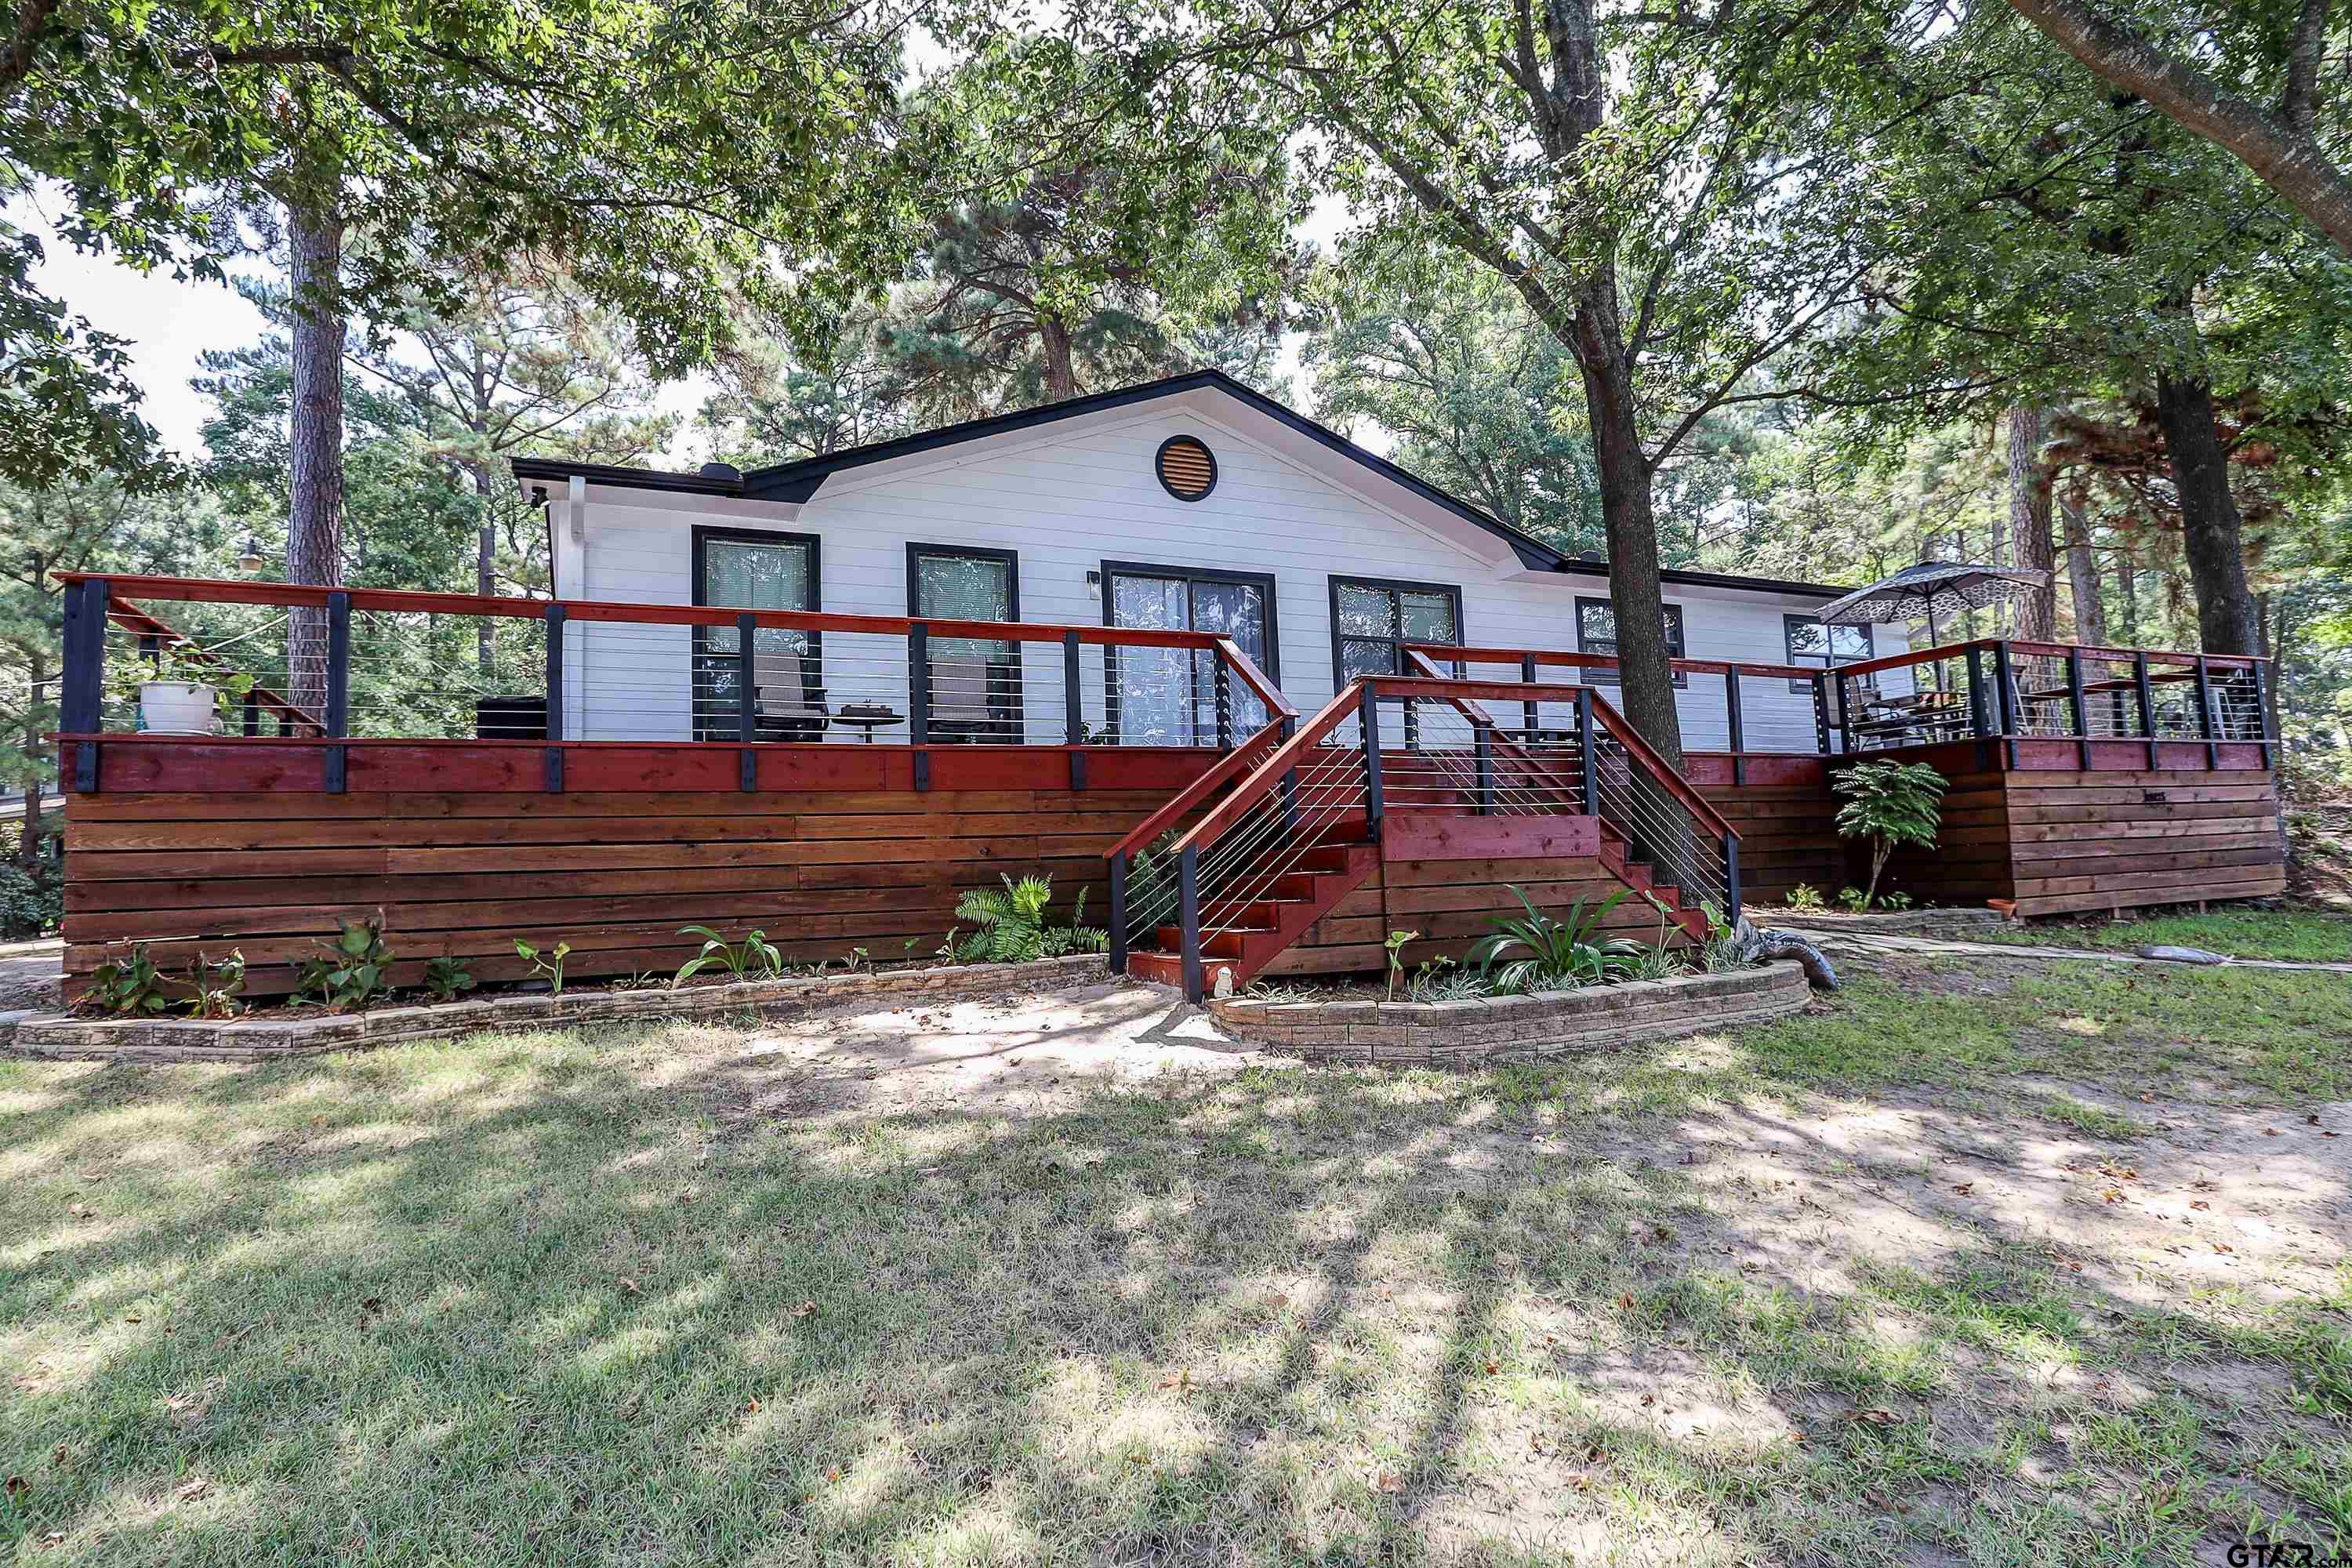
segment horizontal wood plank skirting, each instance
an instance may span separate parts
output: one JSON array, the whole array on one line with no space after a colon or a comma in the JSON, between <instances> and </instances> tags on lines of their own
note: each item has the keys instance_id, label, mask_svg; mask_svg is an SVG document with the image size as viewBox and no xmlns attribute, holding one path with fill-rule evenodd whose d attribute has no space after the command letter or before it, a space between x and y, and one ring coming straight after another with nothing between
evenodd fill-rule
<instances>
[{"instance_id":1,"label":"horizontal wood plank skirting","mask_svg":"<svg viewBox=\"0 0 2352 1568\"><path fill-rule=\"evenodd\" d=\"M2276 785L2271 773L2241 769L2107 770L2002 769L1954 773L1944 800L1944 824L1935 851L1899 851L1889 864L1885 886L1930 901L1955 903L2013 899L2020 917L2111 910L2188 901L2276 896L2285 891L2284 860L2278 832Z\"/></svg>"},{"instance_id":2,"label":"horizontal wood plank skirting","mask_svg":"<svg viewBox=\"0 0 2352 1568\"><path fill-rule=\"evenodd\" d=\"M9 1054L47 1058L159 1062L251 1061L415 1043L492 1031L730 1015L751 1011L772 1016L864 1002L937 1005L998 995L1063 991L1109 978L1102 955L1076 955L1031 963L964 965L690 986L685 990L572 991L562 997L521 994L426 1005L383 1007L351 1015L286 1018L253 1016L220 1021L82 1018L61 1014L20 1020L0 1041Z\"/></svg>"},{"instance_id":3,"label":"horizontal wood plank skirting","mask_svg":"<svg viewBox=\"0 0 2352 1568\"><path fill-rule=\"evenodd\" d=\"M795 962L844 958L860 945L879 962L929 955L951 924L961 891L1032 872L1054 877L1054 913L1066 920L1083 889L1091 925L1108 920L1106 847L1174 792L1171 788L577 792L367 791L341 795L260 791L74 795L68 799L66 925L68 988L103 960L108 942L145 939L166 969L180 970L200 951L241 950L249 964L248 994L268 997L291 989L296 966L344 919L384 918L396 985L418 984L426 959L457 954L485 982L527 977L513 940L572 943L569 976L583 979L672 971L700 945L677 929L697 922L736 933L758 926Z\"/></svg>"},{"instance_id":4,"label":"horizontal wood plank skirting","mask_svg":"<svg viewBox=\"0 0 2352 1568\"><path fill-rule=\"evenodd\" d=\"M1438 1003L1390 1003L1363 1000L1288 1003L1239 997L1211 1002L1212 1015L1235 1033L1283 1053L1320 1060L1402 1067L1475 1067L1500 1061L1539 1059L1769 1020L1801 1011L1811 998L1807 982L1797 964L1782 961L1758 968L1559 992Z\"/></svg>"},{"instance_id":5,"label":"horizontal wood plank skirting","mask_svg":"<svg viewBox=\"0 0 2352 1568\"><path fill-rule=\"evenodd\" d=\"M1440 957L1461 961L1476 941L1492 933L1496 917L1525 917L1515 887L1546 912L1559 914L1580 899L1597 903L1626 888L1593 857L1500 857L1465 859L1386 860L1266 968L1269 976L1381 972L1388 966L1383 942L1391 931L1415 931L1421 934L1402 951L1406 969ZM1609 934L1655 942L1660 935L1660 920L1638 896L1629 893L1605 921ZM1684 944L1680 931L1667 927L1668 945Z\"/></svg>"},{"instance_id":6,"label":"horizontal wood plank skirting","mask_svg":"<svg viewBox=\"0 0 2352 1568\"><path fill-rule=\"evenodd\" d=\"M1480 860L1511 857L1585 858L1599 854L1601 837L1598 818L1578 816L1468 816L1419 812L1410 809L1392 809L1384 820L1380 848L1383 858L1393 860Z\"/></svg>"}]
</instances>

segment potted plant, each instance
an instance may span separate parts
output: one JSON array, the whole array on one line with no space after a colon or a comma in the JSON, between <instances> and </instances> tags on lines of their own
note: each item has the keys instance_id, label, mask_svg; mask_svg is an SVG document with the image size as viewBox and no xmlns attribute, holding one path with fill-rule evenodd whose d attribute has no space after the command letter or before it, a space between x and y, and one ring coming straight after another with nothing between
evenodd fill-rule
<instances>
[{"instance_id":1,"label":"potted plant","mask_svg":"<svg viewBox=\"0 0 2352 1568\"><path fill-rule=\"evenodd\" d=\"M217 702L225 691L233 700L254 688L250 675L223 673L215 667L183 656L180 649L173 647L153 658L130 662L122 684L135 688L137 729L144 732L207 734L215 731ZM109 683L118 693L123 689L110 679Z\"/></svg>"}]
</instances>

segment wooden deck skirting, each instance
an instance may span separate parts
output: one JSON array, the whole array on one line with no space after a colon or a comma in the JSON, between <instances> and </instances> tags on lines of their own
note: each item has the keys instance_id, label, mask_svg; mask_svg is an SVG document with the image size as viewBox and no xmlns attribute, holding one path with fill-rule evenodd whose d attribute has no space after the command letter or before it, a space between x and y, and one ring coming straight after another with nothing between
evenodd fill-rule
<instances>
[{"instance_id":1,"label":"wooden deck skirting","mask_svg":"<svg viewBox=\"0 0 2352 1568\"><path fill-rule=\"evenodd\" d=\"M121 788L68 797L66 964L69 984L102 961L107 942L147 939L159 963L178 970L200 951L245 953L253 996L284 994L299 963L342 920L383 917L398 984L417 984L427 958L456 953L484 981L525 978L512 942L572 944L568 979L667 973L699 947L679 926L760 927L795 962L845 958L858 945L880 960L929 955L951 924L959 893L1005 874L1051 874L1060 918L1086 889L1089 924L1107 920L1104 849L1214 759L1207 753L1104 757L1116 779L1074 792L1056 748L992 757L984 748L941 748L931 791L829 776L819 788L736 790L732 748L677 747L686 757L628 760L631 771L661 764L666 787L541 790L522 783L451 789L446 767L399 787L356 787L341 795L263 783L238 790ZM145 766L136 742L109 742L127 769ZM807 747L872 767L864 747ZM701 780L698 755L720 752L715 777ZM485 759L452 758L461 776ZM155 743L156 755L196 749Z\"/></svg>"}]
</instances>

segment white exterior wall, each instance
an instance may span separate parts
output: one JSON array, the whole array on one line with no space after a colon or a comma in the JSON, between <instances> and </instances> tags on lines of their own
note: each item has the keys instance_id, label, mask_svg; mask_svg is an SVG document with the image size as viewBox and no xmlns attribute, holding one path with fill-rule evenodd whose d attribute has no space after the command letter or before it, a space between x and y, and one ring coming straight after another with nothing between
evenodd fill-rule
<instances>
[{"instance_id":1,"label":"white exterior wall","mask_svg":"<svg viewBox=\"0 0 2352 1568\"><path fill-rule=\"evenodd\" d=\"M627 603L689 604L693 524L817 535L823 611L905 616L907 543L979 545L1017 551L1023 621L1099 626L1105 607L1086 581L1107 560L1272 574L1275 578L1280 685L1301 711L1313 712L1334 691L1329 583L1333 575L1459 586L1467 645L1576 650L1575 599L1607 596L1606 578L1528 570L1493 535L1447 538L1375 499L1387 483L1341 458L1309 464L1194 409L1144 406L974 442L833 477L815 499L798 506L590 487L583 509L584 546L572 541L565 501L553 502L559 595ZM583 739L683 739L689 733L687 629L578 626L572 732ZM1783 613L1810 613L1813 597L1666 584L1666 600L1683 608L1686 658L1786 662ZM906 684L879 639L826 636L828 701L883 700L904 711ZM1743 703L1749 750L1811 751L1811 700L1782 681L1748 678ZM1198 436L1217 457L1220 479L1205 500L1183 503L1162 489L1152 468L1158 445L1177 433ZM1059 742L1063 654L1056 644L1024 645L1030 741ZM1681 699L1686 747L1721 750L1727 742L1721 678L1695 675ZM1875 628L1877 652L1905 648L1901 627ZM1089 652L1087 717L1097 717L1099 668ZM1482 667L1472 674L1507 679L1510 672ZM1360 486L1324 466L1353 470Z\"/></svg>"}]
</instances>

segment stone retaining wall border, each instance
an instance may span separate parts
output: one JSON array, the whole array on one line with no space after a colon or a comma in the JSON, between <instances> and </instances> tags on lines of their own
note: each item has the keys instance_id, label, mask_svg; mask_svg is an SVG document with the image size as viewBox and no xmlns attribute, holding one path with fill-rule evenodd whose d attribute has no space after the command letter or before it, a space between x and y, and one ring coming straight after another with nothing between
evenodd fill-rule
<instances>
[{"instance_id":1,"label":"stone retaining wall border","mask_svg":"<svg viewBox=\"0 0 2352 1568\"><path fill-rule=\"evenodd\" d=\"M851 1000L906 998L929 1003L964 1001L1021 993L1055 991L1108 980L1108 960L1101 954L1082 954L1016 964L958 965L625 992L584 988L561 997L527 994L426 1005L384 1007L356 1014L278 1019L257 1015L223 1021L125 1019L38 1012L0 1026L0 1047L12 1055L49 1059L151 1062L217 1061L249 1062L528 1027L757 1012L804 1012Z\"/></svg>"},{"instance_id":2,"label":"stone retaining wall border","mask_svg":"<svg viewBox=\"0 0 2352 1568\"><path fill-rule=\"evenodd\" d=\"M1784 960L1755 968L1573 990L1435 1003L1396 1003L1359 1000L1287 1003L1242 997L1212 1001L1209 1011L1229 1030L1277 1051L1316 1060L1404 1067L1460 1067L1547 1058L1769 1020L1801 1011L1811 994L1799 965Z\"/></svg>"}]
</instances>

